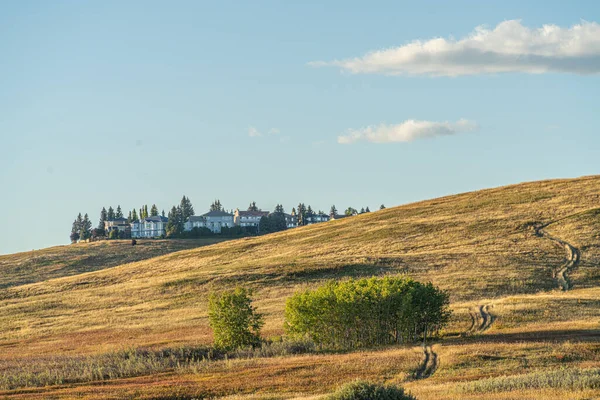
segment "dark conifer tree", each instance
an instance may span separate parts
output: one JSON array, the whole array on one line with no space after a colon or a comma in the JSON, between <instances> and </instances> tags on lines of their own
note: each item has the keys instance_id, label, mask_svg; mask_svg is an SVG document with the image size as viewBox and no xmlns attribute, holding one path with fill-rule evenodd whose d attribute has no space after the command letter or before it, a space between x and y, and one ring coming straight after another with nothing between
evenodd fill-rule
<instances>
[{"instance_id":1,"label":"dark conifer tree","mask_svg":"<svg viewBox=\"0 0 600 400\"><path fill-rule=\"evenodd\" d=\"M89 239L91 236L91 231L92 223L89 218L87 213L86 213L81 221L80 238L80 239L85 240Z\"/></svg>"},{"instance_id":2,"label":"dark conifer tree","mask_svg":"<svg viewBox=\"0 0 600 400\"><path fill-rule=\"evenodd\" d=\"M130 210L128 214L127 222L130 223L133 221L132 217L132 213Z\"/></svg>"},{"instance_id":3,"label":"dark conifer tree","mask_svg":"<svg viewBox=\"0 0 600 400\"><path fill-rule=\"evenodd\" d=\"M258 207L256 206L256 202L253 201L252 204L251 202L248 208L248 211L258 211Z\"/></svg>"},{"instance_id":4,"label":"dark conifer tree","mask_svg":"<svg viewBox=\"0 0 600 400\"><path fill-rule=\"evenodd\" d=\"M382 205L381 203L380 210L382 210L386 208L383 203Z\"/></svg>"},{"instance_id":5,"label":"dark conifer tree","mask_svg":"<svg viewBox=\"0 0 600 400\"><path fill-rule=\"evenodd\" d=\"M110 205L107 214L107 220L109 221L113 221L115 218L115 213L112 207Z\"/></svg>"},{"instance_id":6,"label":"dark conifer tree","mask_svg":"<svg viewBox=\"0 0 600 400\"><path fill-rule=\"evenodd\" d=\"M158 209L154 203L151 208L150 215L151 216L158 216Z\"/></svg>"},{"instance_id":7,"label":"dark conifer tree","mask_svg":"<svg viewBox=\"0 0 600 400\"><path fill-rule=\"evenodd\" d=\"M179 208L180 207L182 211L182 217L186 222L189 218L190 217L195 215L195 213L192 204L189 198L188 198L184 195L181 200Z\"/></svg>"},{"instance_id":8,"label":"dark conifer tree","mask_svg":"<svg viewBox=\"0 0 600 400\"><path fill-rule=\"evenodd\" d=\"M103 207L101 211L98 227L98 229L103 231L105 228L105 220L106 222L108 218L108 214L105 208Z\"/></svg>"},{"instance_id":9,"label":"dark conifer tree","mask_svg":"<svg viewBox=\"0 0 600 400\"><path fill-rule=\"evenodd\" d=\"M336 206L334 205L332 205L330 209L330 216L334 217L336 216L338 211L337 210Z\"/></svg>"},{"instance_id":10,"label":"dark conifer tree","mask_svg":"<svg viewBox=\"0 0 600 400\"><path fill-rule=\"evenodd\" d=\"M131 213L132 217L132 221L137 221L138 219L137 211L134 209L136 208L134 208Z\"/></svg>"},{"instance_id":11,"label":"dark conifer tree","mask_svg":"<svg viewBox=\"0 0 600 400\"><path fill-rule=\"evenodd\" d=\"M366 213L369 213L370 211L369 207L367 206L365 210Z\"/></svg>"},{"instance_id":12,"label":"dark conifer tree","mask_svg":"<svg viewBox=\"0 0 600 400\"><path fill-rule=\"evenodd\" d=\"M115 217L116 219L123 218L123 213L121 209L120 205L118 205L116 210Z\"/></svg>"}]
</instances>

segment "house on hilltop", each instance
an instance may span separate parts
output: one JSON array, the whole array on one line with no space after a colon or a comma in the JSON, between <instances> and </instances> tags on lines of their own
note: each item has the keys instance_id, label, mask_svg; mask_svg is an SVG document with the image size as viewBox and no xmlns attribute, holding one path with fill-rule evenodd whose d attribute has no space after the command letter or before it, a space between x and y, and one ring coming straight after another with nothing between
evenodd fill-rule
<instances>
[{"instance_id":1,"label":"house on hilltop","mask_svg":"<svg viewBox=\"0 0 600 400\"><path fill-rule=\"evenodd\" d=\"M111 220L108 220L104 221L104 229L107 235L111 232L111 231L116 230L119 232L123 232L126 234L128 233L130 229L130 225L127 220L126 218L115 218Z\"/></svg>"},{"instance_id":2,"label":"house on hilltop","mask_svg":"<svg viewBox=\"0 0 600 400\"><path fill-rule=\"evenodd\" d=\"M168 222L168 218L161 216L151 216L141 220L133 221L131 224L131 238L156 238L163 237L166 233L166 226Z\"/></svg>"},{"instance_id":3,"label":"house on hilltop","mask_svg":"<svg viewBox=\"0 0 600 400\"><path fill-rule=\"evenodd\" d=\"M234 214L229 213L222 211L211 211L200 216L192 216L184 223L184 230L190 231L194 228L208 228L214 233L220 233L222 228L230 228L234 226Z\"/></svg>"},{"instance_id":4,"label":"house on hilltop","mask_svg":"<svg viewBox=\"0 0 600 400\"><path fill-rule=\"evenodd\" d=\"M237 208L234 213L234 221L235 225L243 227L254 227L258 229L259 224L262 217L267 217L270 213L267 211L260 211L262 210L254 211L241 211Z\"/></svg>"}]
</instances>

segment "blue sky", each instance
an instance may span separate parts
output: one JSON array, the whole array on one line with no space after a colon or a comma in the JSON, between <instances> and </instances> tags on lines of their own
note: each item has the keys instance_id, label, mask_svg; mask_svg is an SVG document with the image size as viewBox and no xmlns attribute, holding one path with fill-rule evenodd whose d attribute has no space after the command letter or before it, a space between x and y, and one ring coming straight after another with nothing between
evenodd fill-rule
<instances>
[{"instance_id":1,"label":"blue sky","mask_svg":"<svg viewBox=\"0 0 600 400\"><path fill-rule=\"evenodd\" d=\"M600 3L595 1L401 2L292 2L108 1L6 1L0 3L0 181L4 228L0 230L0 254L68 243L71 224L78 212L89 213L95 226L102 206L119 205L125 210L155 203L166 211L186 194L199 214L217 197L227 209L246 207L251 200L267 210L282 202L287 212L301 201L317 209L390 206L443 195L530 180L598 174L600 145L598 103L600 88L596 24L600 19ZM523 34L516 41L548 70L532 72L523 57L489 61L486 70L477 57L464 61L460 42L482 25L492 32L482 43L493 50L510 42L503 36L520 28L534 32L546 25L557 25L558 40L567 40L567 50L554 43L538 43ZM421 54L399 64L393 50L416 41L443 37L449 44L456 73L449 74L448 59L440 59L434 73L419 73L429 67ZM579 44L585 54L568 54L569 68L557 72L553 63ZM576 25L591 30L587 37L570 40L569 29ZM369 58L371 51L391 50L382 54L386 68ZM403 124L410 119L428 123L424 128ZM353 133L353 143L339 143L339 137ZM473 124L474 129L460 129L461 118ZM592 70L582 74L576 66L591 66ZM509 72L488 71L500 65Z\"/></svg>"}]
</instances>

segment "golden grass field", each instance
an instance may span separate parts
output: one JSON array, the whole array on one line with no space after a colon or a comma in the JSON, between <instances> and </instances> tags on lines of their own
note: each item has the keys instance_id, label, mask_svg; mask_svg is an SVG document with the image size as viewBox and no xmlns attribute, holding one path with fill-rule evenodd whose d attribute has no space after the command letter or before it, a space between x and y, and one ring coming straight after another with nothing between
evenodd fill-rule
<instances>
[{"instance_id":1,"label":"golden grass field","mask_svg":"<svg viewBox=\"0 0 600 400\"><path fill-rule=\"evenodd\" d=\"M182 243L155 241L148 257L138 252L145 247L102 243L82 244L35 251L45 261L35 265L29 252L0 258L0 398L140 398L185 399L211 397L262 399L316 398L357 377L402 385L420 399L542 399L551 395L554 399L600 399L600 175L575 179L533 182L445 197L268 235L187 249ZM327 279L388 275L406 275L436 284L450 293L454 315L450 325L433 347L439 362L434 375L418 381L411 378L424 357L419 346L378 348L346 353L320 353L205 361L173 366L157 365L147 369L127 366L133 373L86 380L68 379L58 384L36 387L34 378L72 359L89 369L103 370L97 359L131 347L152 349L201 346L212 341L206 315L207 297L211 291L242 284L254 289L257 309L265 315L264 337L282 336L284 299L299 289L317 285ZM552 272L565 262L566 250L549 239L535 234L535 224L544 224L546 232L578 248L582 259L568 274L572 288L565 292L558 289ZM484 305L494 320L484 331L470 330L472 313ZM7 385L18 370L23 383Z\"/></svg>"}]
</instances>

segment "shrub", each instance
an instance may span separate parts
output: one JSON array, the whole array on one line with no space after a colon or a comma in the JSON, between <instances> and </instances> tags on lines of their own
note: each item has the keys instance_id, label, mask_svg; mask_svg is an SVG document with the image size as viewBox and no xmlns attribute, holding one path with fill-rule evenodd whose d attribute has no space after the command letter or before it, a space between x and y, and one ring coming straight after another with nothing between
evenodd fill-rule
<instances>
[{"instance_id":1,"label":"shrub","mask_svg":"<svg viewBox=\"0 0 600 400\"><path fill-rule=\"evenodd\" d=\"M386 277L344 281L342 282L332 281L316 289L297 293L287 300L285 312L285 329L289 336L297 338L308 337L321 347L341 349L414 341L420 339L426 340L428 336L437 333L448 321L450 316L448 295L431 284L423 284L410 279Z\"/></svg>"},{"instance_id":2,"label":"shrub","mask_svg":"<svg viewBox=\"0 0 600 400\"><path fill-rule=\"evenodd\" d=\"M404 392L403 388L392 385L386 385L371 383L370 382L357 380L343 386L333 394L327 397L327 400L416 400L414 397Z\"/></svg>"},{"instance_id":3,"label":"shrub","mask_svg":"<svg viewBox=\"0 0 600 400\"><path fill-rule=\"evenodd\" d=\"M239 287L233 290L226 291L220 294L211 294L209 301L209 319L210 325L213 330L215 347L225 350L231 350L247 346L258 347L261 342L259 332L263 324L262 315L256 312L255 308L251 305L250 292L243 288Z\"/></svg>"}]
</instances>

